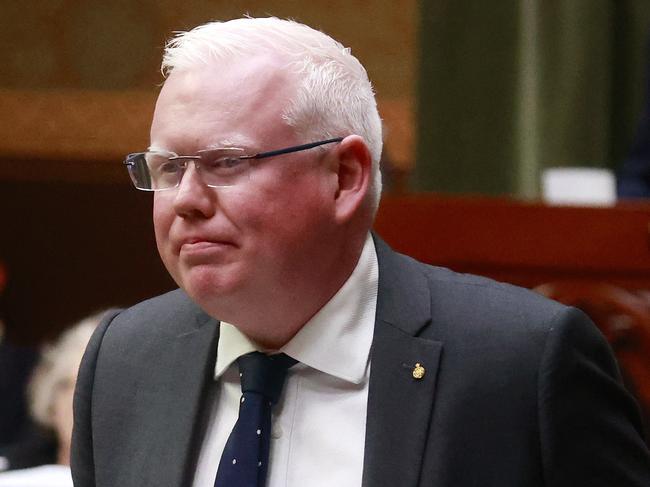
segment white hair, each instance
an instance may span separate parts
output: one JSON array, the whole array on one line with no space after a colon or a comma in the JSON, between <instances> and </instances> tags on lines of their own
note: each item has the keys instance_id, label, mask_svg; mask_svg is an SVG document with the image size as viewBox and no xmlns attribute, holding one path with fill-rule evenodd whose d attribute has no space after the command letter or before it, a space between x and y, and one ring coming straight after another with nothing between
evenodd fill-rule
<instances>
[{"instance_id":1,"label":"white hair","mask_svg":"<svg viewBox=\"0 0 650 487\"><path fill-rule=\"evenodd\" d=\"M271 17L267 18L251 18L247 17L223 22L211 22L197 27L187 32L180 32L166 44L161 69L165 76L175 69L189 69L215 62L231 60L262 53L280 54L287 59L289 68L295 71L299 81L297 92L283 112L282 117L307 142L355 134L361 136L367 144L372 160L372 174L370 185L369 204L374 211L378 207L381 190L381 176L379 165L382 148L382 127L372 87L365 69L349 49L327 35L298 22Z\"/></svg>"},{"instance_id":2,"label":"white hair","mask_svg":"<svg viewBox=\"0 0 650 487\"><path fill-rule=\"evenodd\" d=\"M28 387L31 414L37 422L46 427L53 429L53 408L59 388L76 375L84 352L92 334L103 316L103 312L87 317L62 333L56 341L44 349L39 362L33 374Z\"/></svg>"}]
</instances>

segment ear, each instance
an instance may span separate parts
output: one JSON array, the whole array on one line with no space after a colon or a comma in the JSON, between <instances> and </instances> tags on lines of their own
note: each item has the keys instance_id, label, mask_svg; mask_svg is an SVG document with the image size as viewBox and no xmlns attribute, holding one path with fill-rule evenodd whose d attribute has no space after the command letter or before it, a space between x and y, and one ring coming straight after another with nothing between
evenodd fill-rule
<instances>
[{"instance_id":1,"label":"ear","mask_svg":"<svg viewBox=\"0 0 650 487\"><path fill-rule=\"evenodd\" d=\"M335 150L337 179L338 185L335 204L336 220L342 223L349 221L358 211L364 202L370 185L371 163L371 155L363 138L357 135L350 135L338 144Z\"/></svg>"}]
</instances>

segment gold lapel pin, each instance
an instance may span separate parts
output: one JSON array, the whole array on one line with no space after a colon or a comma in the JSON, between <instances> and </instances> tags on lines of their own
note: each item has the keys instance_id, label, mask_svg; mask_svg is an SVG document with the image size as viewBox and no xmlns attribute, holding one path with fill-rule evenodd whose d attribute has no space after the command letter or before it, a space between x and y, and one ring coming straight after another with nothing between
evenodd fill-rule
<instances>
[{"instance_id":1,"label":"gold lapel pin","mask_svg":"<svg viewBox=\"0 0 650 487\"><path fill-rule=\"evenodd\" d=\"M426 370L425 369L420 363L416 363L414 368L413 369L412 374L413 378L419 380L423 378L425 374Z\"/></svg>"}]
</instances>

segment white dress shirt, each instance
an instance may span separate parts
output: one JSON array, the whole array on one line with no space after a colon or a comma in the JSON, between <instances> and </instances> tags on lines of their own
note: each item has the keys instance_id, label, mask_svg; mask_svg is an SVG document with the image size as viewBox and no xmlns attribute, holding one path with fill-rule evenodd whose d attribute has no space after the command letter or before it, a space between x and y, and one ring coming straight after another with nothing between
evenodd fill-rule
<instances>
[{"instance_id":1,"label":"white dress shirt","mask_svg":"<svg viewBox=\"0 0 650 487\"><path fill-rule=\"evenodd\" d=\"M378 265L373 239L368 235L360 259L350 277L334 296L280 351L299 361L289 370L281 398L273 410L270 459L266 487L359 487L361 483L364 453L369 371L370 365L369 357L374 327L378 285ZM216 386L212 400L210 417L199 456L193 487L213 487L221 455L229 435L237 419L241 392L236 359L243 354L256 350L256 346L232 325L222 322L215 371Z\"/></svg>"}]
</instances>

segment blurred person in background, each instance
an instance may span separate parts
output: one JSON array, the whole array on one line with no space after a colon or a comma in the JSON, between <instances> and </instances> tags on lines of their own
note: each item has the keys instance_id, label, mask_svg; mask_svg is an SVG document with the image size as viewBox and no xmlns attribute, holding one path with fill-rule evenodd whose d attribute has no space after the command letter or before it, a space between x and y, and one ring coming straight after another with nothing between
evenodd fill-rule
<instances>
[{"instance_id":1,"label":"blurred person in background","mask_svg":"<svg viewBox=\"0 0 650 487\"><path fill-rule=\"evenodd\" d=\"M3 301L5 296L3 292L8 282L8 270L0 258L0 471L16 468L31 466L23 452L30 450L29 458L39 457L40 461L49 458L49 442L37 431L29 417L27 409L26 388L29 377L38 357L38 353L35 347L13 343L7 333L3 316L5 309ZM0 249L0 256L4 253Z\"/></svg>"},{"instance_id":2,"label":"blurred person in background","mask_svg":"<svg viewBox=\"0 0 650 487\"><path fill-rule=\"evenodd\" d=\"M56 454L47 465L43 465L0 473L0 487L65 487L72 486L69 464L70 460L70 446L73 419L72 406L74 387L80 362L87 343L104 313L98 313L84 319L62 333L53 345L46 347L29 383L28 390L29 408L32 416L41 427L52 434L56 442ZM25 445L17 445L13 450L28 456L29 447ZM23 459L22 464L30 463Z\"/></svg>"},{"instance_id":3,"label":"blurred person in background","mask_svg":"<svg viewBox=\"0 0 650 487\"><path fill-rule=\"evenodd\" d=\"M645 102L637 128L636 136L633 142L631 151L618 172L617 179L617 189L618 197L624 199L650 198L650 41L646 51L646 57L648 61L646 68L646 79Z\"/></svg>"}]
</instances>

